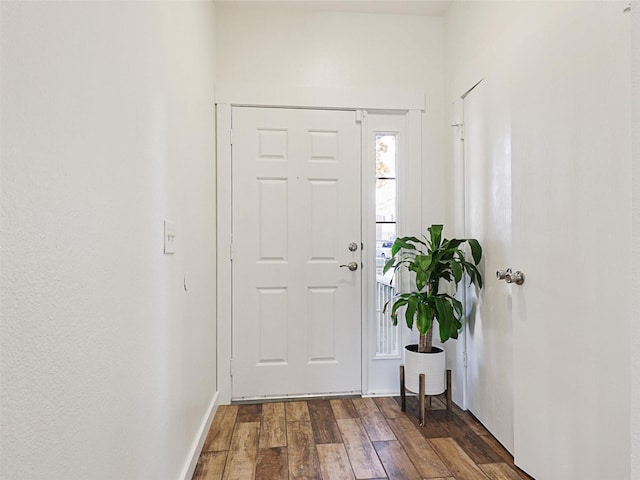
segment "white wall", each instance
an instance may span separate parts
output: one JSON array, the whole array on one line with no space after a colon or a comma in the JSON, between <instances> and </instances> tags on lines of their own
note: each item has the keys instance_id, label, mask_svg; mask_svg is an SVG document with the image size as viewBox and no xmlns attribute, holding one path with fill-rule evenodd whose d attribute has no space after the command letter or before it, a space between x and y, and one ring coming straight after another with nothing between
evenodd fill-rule
<instances>
[{"instance_id":1,"label":"white wall","mask_svg":"<svg viewBox=\"0 0 640 480\"><path fill-rule=\"evenodd\" d=\"M462 122L462 102L460 97L484 77L494 72L509 69L506 65L523 39L557 15L568 8L568 4L564 2L462 1L452 3L443 18L445 85L445 126ZM444 215L447 223L453 227L457 236L465 236L462 154L460 148L460 132L458 128L449 127L444 131L446 164L444 174L446 190ZM453 396L456 403L466 406L463 359L464 343L464 333L457 342L447 342L446 347L449 366L455 370ZM489 281L493 273L489 272L485 281ZM506 109L500 109L508 114L508 104Z\"/></svg>"},{"instance_id":2,"label":"white wall","mask_svg":"<svg viewBox=\"0 0 640 480\"><path fill-rule=\"evenodd\" d=\"M1 215L1 479L175 479L186 473L216 393L215 274L214 7L205 2L1 2L2 202ZM163 218L177 223L177 254L163 256ZM183 275L188 271L188 292L183 289Z\"/></svg>"},{"instance_id":3,"label":"white wall","mask_svg":"<svg viewBox=\"0 0 640 480\"><path fill-rule=\"evenodd\" d=\"M419 188L414 198L422 198L408 206L423 225L441 222L445 208L443 173L443 91L442 18L438 17L332 12L301 9L269 9L220 6L216 10L217 79L218 84L254 84L285 89L292 87L316 88L320 91L329 88L360 90L388 90L424 91L426 99L426 111L422 116L422 140L423 144L422 169L422 193ZM364 390L375 383L368 379L377 373L365 370ZM397 380L387 379L376 384L390 383L396 388ZM391 378L398 379L395 369ZM410 159L411 169L417 165ZM414 226L407 234L416 232Z\"/></svg>"},{"instance_id":4,"label":"white wall","mask_svg":"<svg viewBox=\"0 0 640 480\"><path fill-rule=\"evenodd\" d=\"M425 189L422 208L424 225L441 222L444 208L443 159L443 92L442 17L350 13L303 10L282 10L230 7L218 7L216 16L217 82L225 83L238 82L313 87L420 89L426 93L426 112L423 119L423 172Z\"/></svg>"},{"instance_id":5,"label":"white wall","mask_svg":"<svg viewBox=\"0 0 640 480\"><path fill-rule=\"evenodd\" d=\"M443 19L445 84L445 126L461 122L461 102L460 97L484 77L500 70L508 70L508 63L515 53L523 39L549 21L570 8L570 2L465 1L452 2ZM462 159L459 144L459 129L448 127L444 133L446 165L444 174L446 187L445 198L445 213L446 223L454 227L456 235L464 236L463 206ZM455 359L457 363L448 365L457 371L453 392L455 402L465 406L463 378L463 340L462 336L458 342L447 342L448 363ZM486 282L491 279L492 272L487 272Z\"/></svg>"},{"instance_id":6,"label":"white wall","mask_svg":"<svg viewBox=\"0 0 640 480\"><path fill-rule=\"evenodd\" d=\"M444 17L445 110L446 122L460 120L460 97L483 78L497 70L505 69L523 40L554 18L571 8L571 2L560 2L474 1L453 2ZM445 151L448 159L446 172L448 189L447 199L449 223L455 223L455 206L459 207L459 173L456 169L459 157L453 152L458 133L456 128L446 132ZM458 230L463 229L462 225L458 225Z\"/></svg>"}]
</instances>

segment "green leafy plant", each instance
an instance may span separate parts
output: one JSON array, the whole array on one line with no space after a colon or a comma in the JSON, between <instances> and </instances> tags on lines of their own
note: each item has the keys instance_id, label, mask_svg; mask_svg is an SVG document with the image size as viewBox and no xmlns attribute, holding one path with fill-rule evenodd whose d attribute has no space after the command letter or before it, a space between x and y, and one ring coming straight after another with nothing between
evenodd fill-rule
<instances>
[{"instance_id":1,"label":"green leafy plant","mask_svg":"<svg viewBox=\"0 0 640 480\"><path fill-rule=\"evenodd\" d=\"M461 281L465 272L468 276L471 283L482 289L482 277L477 267L482 257L482 249L477 239L442 239L443 225L433 225L428 228L429 238L423 236L423 240L412 236L397 238L392 247L390 259L386 263L382 272L386 273L392 269L396 272L404 267L415 274L415 290L396 295L385 304L384 311L391 305L391 316L393 323L397 326L397 317L400 307L406 307L404 314L407 326L413 328L414 322L420 334L418 351L422 353L431 352L433 347L433 321L438 320L440 338L443 343L451 338L458 338L458 333L462 327L463 306L455 297L457 286ZM468 262L462 249L464 243L469 245L473 262ZM447 284L451 287L441 291Z\"/></svg>"}]
</instances>

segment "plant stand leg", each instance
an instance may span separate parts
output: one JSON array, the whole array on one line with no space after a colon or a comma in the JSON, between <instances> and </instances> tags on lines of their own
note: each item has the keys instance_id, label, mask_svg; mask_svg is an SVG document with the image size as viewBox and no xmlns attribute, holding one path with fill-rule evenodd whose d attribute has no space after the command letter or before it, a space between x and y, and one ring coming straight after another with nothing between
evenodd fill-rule
<instances>
[{"instance_id":1,"label":"plant stand leg","mask_svg":"<svg viewBox=\"0 0 640 480\"><path fill-rule=\"evenodd\" d=\"M420 421L420 426L425 426L425 374L421 373L419 376L419 399Z\"/></svg>"},{"instance_id":2,"label":"plant stand leg","mask_svg":"<svg viewBox=\"0 0 640 480\"><path fill-rule=\"evenodd\" d=\"M405 376L404 365L400 365L399 372L400 384L401 406L401 410L402 412L406 412L406 403L405 380Z\"/></svg>"},{"instance_id":3,"label":"plant stand leg","mask_svg":"<svg viewBox=\"0 0 640 480\"><path fill-rule=\"evenodd\" d=\"M446 374L446 392L447 414L447 419L451 421L452 415L452 373L451 369L447 369Z\"/></svg>"}]
</instances>

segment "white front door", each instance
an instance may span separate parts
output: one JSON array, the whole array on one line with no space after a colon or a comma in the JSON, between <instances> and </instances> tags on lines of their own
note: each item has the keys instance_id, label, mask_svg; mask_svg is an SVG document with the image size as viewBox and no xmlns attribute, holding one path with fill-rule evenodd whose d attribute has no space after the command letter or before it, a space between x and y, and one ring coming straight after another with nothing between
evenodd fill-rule
<instances>
[{"instance_id":1,"label":"white front door","mask_svg":"<svg viewBox=\"0 0 640 480\"><path fill-rule=\"evenodd\" d=\"M232 395L233 399L355 393L361 391L361 278L360 128L354 111L344 111L233 107L232 112L232 231L233 235L232 252Z\"/></svg>"},{"instance_id":2,"label":"white front door","mask_svg":"<svg viewBox=\"0 0 640 480\"><path fill-rule=\"evenodd\" d=\"M484 251L483 271L484 287L479 299L469 298L474 308L469 311L467 323L467 368L468 408L509 451L513 453L513 363L511 301L512 287L498 281L494 272L508 268L511 264L511 186L510 123L504 75L496 73L487 77L464 97L464 139L466 236L480 241ZM476 289L470 289L471 296Z\"/></svg>"}]
</instances>

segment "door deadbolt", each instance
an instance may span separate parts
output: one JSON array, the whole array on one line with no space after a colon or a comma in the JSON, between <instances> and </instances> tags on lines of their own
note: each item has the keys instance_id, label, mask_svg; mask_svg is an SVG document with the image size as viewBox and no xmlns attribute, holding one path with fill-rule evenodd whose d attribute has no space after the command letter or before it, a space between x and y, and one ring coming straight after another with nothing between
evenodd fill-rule
<instances>
[{"instance_id":1,"label":"door deadbolt","mask_svg":"<svg viewBox=\"0 0 640 480\"><path fill-rule=\"evenodd\" d=\"M358 269L358 265L357 262L353 261L346 264L340 265L340 268L347 268L351 271L355 271Z\"/></svg>"},{"instance_id":2,"label":"door deadbolt","mask_svg":"<svg viewBox=\"0 0 640 480\"><path fill-rule=\"evenodd\" d=\"M352 252L355 252L358 248L358 247L357 243L353 242L352 242L348 244L348 250Z\"/></svg>"}]
</instances>

